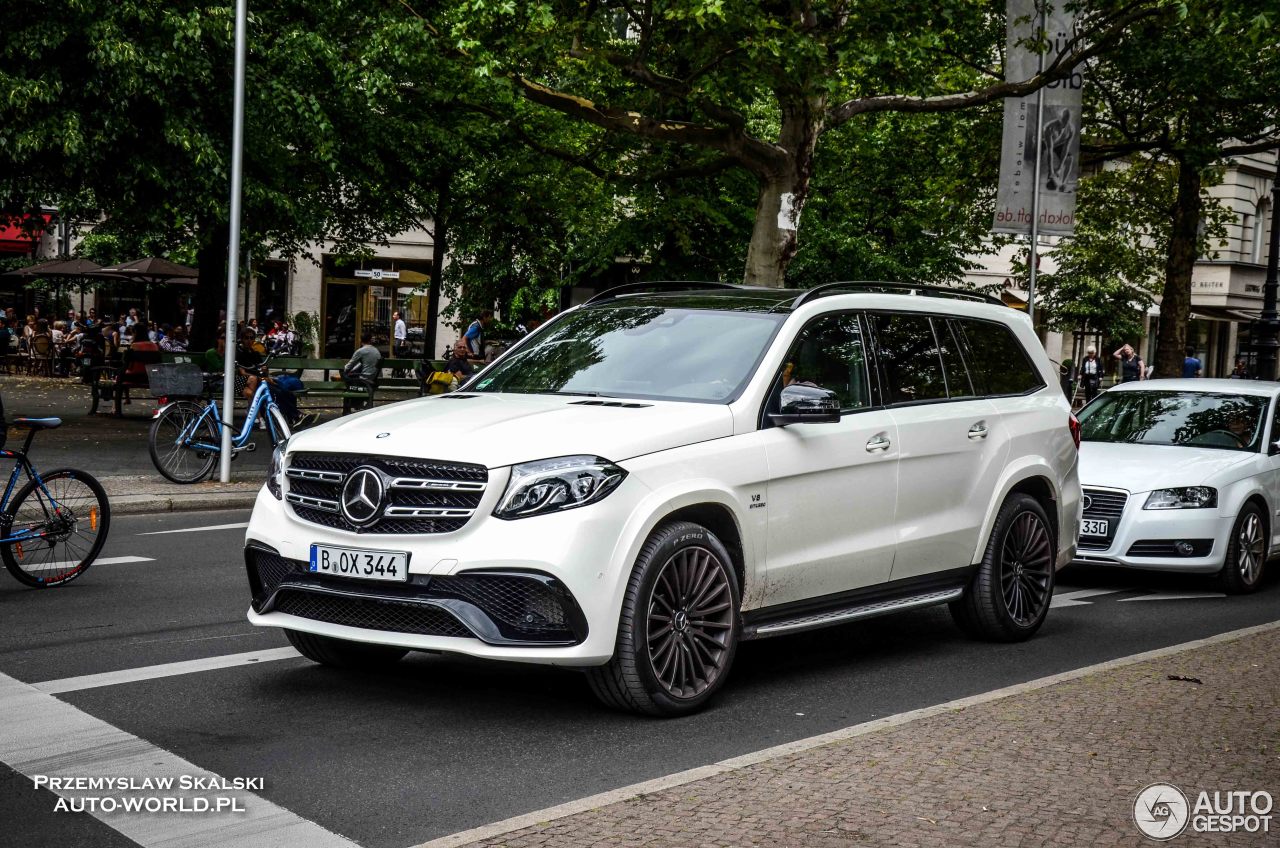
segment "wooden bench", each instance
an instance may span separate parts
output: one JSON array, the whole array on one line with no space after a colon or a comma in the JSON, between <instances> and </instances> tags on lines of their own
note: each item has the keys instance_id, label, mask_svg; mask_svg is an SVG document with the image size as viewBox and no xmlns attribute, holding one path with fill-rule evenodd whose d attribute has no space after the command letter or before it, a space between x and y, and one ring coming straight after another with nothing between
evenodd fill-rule
<instances>
[{"instance_id":1,"label":"wooden bench","mask_svg":"<svg viewBox=\"0 0 1280 848\"><path fill-rule=\"evenodd\" d=\"M367 388L347 384L340 379L341 371L349 360L342 358L311 359L300 357L275 357L269 364L277 372L288 373L301 379L305 371L320 371L324 377L320 380L303 380L304 388L294 394L311 398L336 398L342 401L343 415L351 412L354 407L371 405L378 400L396 401L424 394L418 378L382 377L382 372L402 370L411 374L420 360L402 359L384 359L379 362L379 376L374 385ZM432 367L438 370L444 367L443 361L432 361Z\"/></svg>"}]
</instances>

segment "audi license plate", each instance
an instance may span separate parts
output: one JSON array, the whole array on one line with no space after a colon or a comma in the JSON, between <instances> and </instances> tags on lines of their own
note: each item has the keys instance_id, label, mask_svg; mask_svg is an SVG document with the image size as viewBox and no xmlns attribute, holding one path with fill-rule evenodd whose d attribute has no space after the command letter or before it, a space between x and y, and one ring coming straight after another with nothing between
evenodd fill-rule
<instances>
[{"instance_id":1,"label":"audi license plate","mask_svg":"<svg viewBox=\"0 0 1280 848\"><path fill-rule=\"evenodd\" d=\"M1086 519L1081 522L1080 534L1083 536L1100 536L1104 537L1109 535L1109 521L1105 520L1094 520Z\"/></svg>"},{"instance_id":2,"label":"audi license plate","mask_svg":"<svg viewBox=\"0 0 1280 848\"><path fill-rule=\"evenodd\" d=\"M311 544L309 572L359 579L402 582L407 582L409 554L404 552L380 551Z\"/></svg>"}]
</instances>

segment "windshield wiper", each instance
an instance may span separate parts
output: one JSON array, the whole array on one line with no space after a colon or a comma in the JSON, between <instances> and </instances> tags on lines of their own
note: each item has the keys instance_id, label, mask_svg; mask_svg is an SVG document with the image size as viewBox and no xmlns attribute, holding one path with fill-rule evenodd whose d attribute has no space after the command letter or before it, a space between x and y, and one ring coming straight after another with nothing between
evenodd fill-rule
<instances>
[{"instance_id":1,"label":"windshield wiper","mask_svg":"<svg viewBox=\"0 0 1280 848\"><path fill-rule=\"evenodd\" d=\"M576 391L566 390L564 391L545 391L537 393L556 395L579 396L588 397L613 397L596 391Z\"/></svg>"}]
</instances>

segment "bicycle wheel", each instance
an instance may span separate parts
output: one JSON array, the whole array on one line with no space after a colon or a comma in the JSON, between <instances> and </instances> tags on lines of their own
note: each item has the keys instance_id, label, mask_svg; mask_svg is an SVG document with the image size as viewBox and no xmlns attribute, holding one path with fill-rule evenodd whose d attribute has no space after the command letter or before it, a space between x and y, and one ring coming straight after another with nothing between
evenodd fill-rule
<instances>
[{"instance_id":1,"label":"bicycle wheel","mask_svg":"<svg viewBox=\"0 0 1280 848\"><path fill-rule=\"evenodd\" d=\"M274 427L273 448L283 441L288 439L291 435L291 429L282 411L274 403L267 406L268 414Z\"/></svg>"},{"instance_id":2,"label":"bicycle wheel","mask_svg":"<svg viewBox=\"0 0 1280 848\"><path fill-rule=\"evenodd\" d=\"M220 442L211 414L198 421L206 407L192 401L179 401L170 405L153 420L149 434L149 450L154 465L164 477L174 482L183 484L199 482L211 472L217 460L218 451L192 448L193 441L215 446Z\"/></svg>"},{"instance_id":3,"label":"bicycle wheel","mask_svg":"<svg viewBox=\"0 0 1280 848\"><path fill-rule=\"evenodd\" d=\"M29 535L26 539L0 545L0 555L11 574L25 585L41 588L63 585L84 573L99 554L106 540L110 523L110 508L106 493L100 483L90 475L73 469L59 469L41 476L43 487L34 480L29 480L0 515L5 537Z\"/></svg>"}]
</instances>

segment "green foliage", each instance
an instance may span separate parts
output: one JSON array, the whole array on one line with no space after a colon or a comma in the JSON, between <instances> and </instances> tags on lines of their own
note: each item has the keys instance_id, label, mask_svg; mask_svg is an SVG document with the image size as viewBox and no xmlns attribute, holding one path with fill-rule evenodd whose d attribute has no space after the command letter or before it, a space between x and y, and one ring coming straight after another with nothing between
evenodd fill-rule
<instances>
[{"instance_id":1,"label":"green foliage","mask_svg":"<svg viewBox=\"0 0 1280 848\"><path fill-rule=\"evenodd\" d=\"M318 345L319 331L322 325L318 314L314 312L299 311L292 318L291 327L299 339L300 347L305 350L315 351Z\"/></svg>"}]
</instances>

